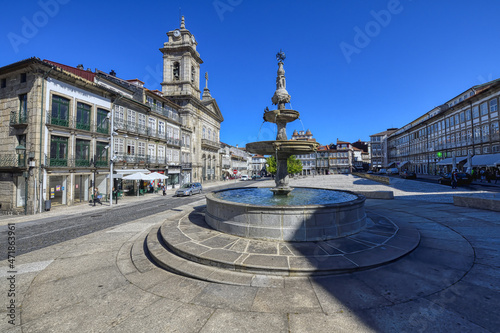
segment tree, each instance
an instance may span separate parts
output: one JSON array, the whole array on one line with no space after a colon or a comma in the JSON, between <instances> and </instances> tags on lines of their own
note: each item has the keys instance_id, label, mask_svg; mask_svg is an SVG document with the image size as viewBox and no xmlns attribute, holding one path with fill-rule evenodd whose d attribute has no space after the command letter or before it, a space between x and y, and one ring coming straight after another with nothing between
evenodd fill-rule
<instances>
[{"instance_id":1,"label":"tree","mask_svg":"<svg viewBox=\"0 0 500 333\"><path fill-rule=\"evenodd\" d=\"M292 175L300 173L302 170L302 163L301 161L297 159L295 155L291 155L287 160L287 170L290 175Z\"/></svg>"},{"instance_id":2,"label":"tree","mask_svg":"<svg viewBox=\"0 0 500 333\"><path fill-rule=\"evenodd\" d=\"M287 168L288 174L292 175L298 173L302 172L302 165L301 161L297 159L295 155L291 155L287 160ZM267 165L266 164L267 169L267 173L268 172L272 174L276 174L277 170L276 158L274 156L270 156L270 157L266 159Z\"/></svg>"},{"instance_id":3,"label":"tree","mask_svg":"<svg viewBox=\"0 0 500 333\"><path fill-rule=\"evenodd\" d=\"M274 156L271 156L266 159L266 168L267 172L272 174L276 174L277 170L276 160Z\"/></svg>"}]
</instances>

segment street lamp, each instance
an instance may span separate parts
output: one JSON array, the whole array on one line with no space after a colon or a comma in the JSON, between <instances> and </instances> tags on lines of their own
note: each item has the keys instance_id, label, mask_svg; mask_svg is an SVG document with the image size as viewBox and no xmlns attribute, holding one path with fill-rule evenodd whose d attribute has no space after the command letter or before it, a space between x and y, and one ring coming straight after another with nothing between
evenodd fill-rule
<instances>
[{"instance_id":1,"label":"street lamp","mask_svg":"<svg viewBox=\"0 0 500 333\"><path fill-rule=\"evenodd\" d=\"M28 187L28 180L29 172L24 171L26 172L22 172L25 179L25 186L24 211L24 215L27 215L27 207ZM24 166L25 168L26 166L26 147L21 144L19 144L15 149L16 153L19 157L19 159L20 159L22 155Z\"/></svg>"}]
</instances>

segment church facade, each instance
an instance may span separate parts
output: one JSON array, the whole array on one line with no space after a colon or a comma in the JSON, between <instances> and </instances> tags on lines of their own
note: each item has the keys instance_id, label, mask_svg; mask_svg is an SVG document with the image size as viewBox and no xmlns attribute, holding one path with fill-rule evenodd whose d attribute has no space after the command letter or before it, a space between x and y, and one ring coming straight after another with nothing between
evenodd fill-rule
<instances>
[{"instance_id":1,"label":"church facade","mask_svg":"<svg viewBox=\"0 0 500 333\"><path fill-rule=\"evenodd\" d=\"M185 133L189 133L191 137L191 180L197 182L220 180L221 174L221 162L219 154L220 144L220 125L224 119L215 99L211 96L208 86L208 75L205 75L206 83L202 97L200 87L200 66L203 62L196 48L197 42L194 36L185 26L185 21L183 16L180 28L167 32L168 40L160 50L163 54L163 72L162 95L180 106L179 111L181 122L181 130Z\"/></svg>"}]
</instances>

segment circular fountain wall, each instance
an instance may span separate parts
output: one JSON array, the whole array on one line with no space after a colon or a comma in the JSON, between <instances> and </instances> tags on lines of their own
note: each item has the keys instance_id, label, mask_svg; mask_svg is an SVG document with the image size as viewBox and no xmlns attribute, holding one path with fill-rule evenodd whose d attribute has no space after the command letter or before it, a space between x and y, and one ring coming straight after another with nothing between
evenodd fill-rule
<instances>
[{"instance_id":1,"label":"circular fountain wall","mask_svg":"<svg viewBox=\"0 0 500 333\"><path fill-rule=\"evenodd\" d=\"M225 233L243 237L259 239L287 241L315 241L333 239L347 236L358 232L366 226L366 216L364 208L365 197L348 191L344 191L296 187L290 196L273 196L269 188L241 188L217 191L207 194L207 210L205 216L205 220L212 228Z\"/></svg>"}]
</instances>

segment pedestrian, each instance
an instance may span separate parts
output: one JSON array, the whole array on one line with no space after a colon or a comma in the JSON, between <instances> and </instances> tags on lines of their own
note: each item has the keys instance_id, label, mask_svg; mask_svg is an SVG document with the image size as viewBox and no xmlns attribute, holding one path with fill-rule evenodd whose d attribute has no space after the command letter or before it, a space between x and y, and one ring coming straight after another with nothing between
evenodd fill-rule
<instances>
[{"instance_id":1,"label":"pedestrian","mask_svg":"<svg viewBox=\"0 0 500 333\"><path fill-rule=\"evenodd\" d=\"M483 179L484 181L486 177L484 168L483 167L480 171L480 182L482 183L483 181Z\"/></svg>"},{"instance_id":2,"label":"pedestrian","mask_svg":"<svg viewBox=\"0 0 500 333\"><path fill-rule=\"evenodd\" d=\"M99 192L98 188L96 186L94 196L94 205L95 203L96 202L102 205L102 202L99 200L103 197L102 196Z\"/></svg>"},{"instance_id":3,"label":"pedestrian","mask_svg":"<svg viewBox=\"0 0 500 333\"><path fill-rule=\"evenodd\" d=\"M490 169L487 169L485 173L485 176L488 183L491 183L491 179L493 175L490 171Z\"/></svg>"},{"instance_id":4,"label":"pedestrian","mask_svg":"<svg viewBox=\"0 0 500 333\"><path fill-rule=\"evenodd\" d=\"M495 184L497 184L497 182L500 177L500 170L497 168L495 172Z\"/></svg>"},{"instance_id":5,"label":"pedestrian","mask_svg":"<svg viewBox=\"0 0 500 333\"><path fill-rule=\"evenodd\" d=\"M456 189L457 188L458 178L458 173L456 169L454 171L453 169L451 180L452 189Z\"/></svg>"},{"instance_id":6,"label":"pedestrian","mask_svg":"<svg viewBox=\"0 0 500 333\"><path fill-rule=\"evenodd\" d=\"M164 185L162 186L163 196L166 196L166 186Z\"/></svg>"}]
</instances>

